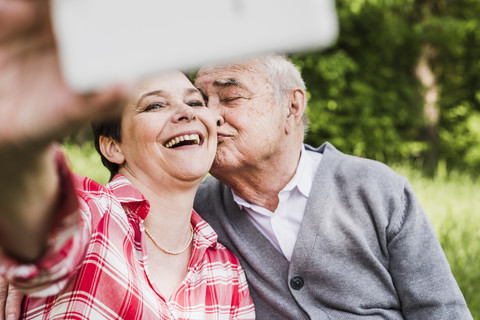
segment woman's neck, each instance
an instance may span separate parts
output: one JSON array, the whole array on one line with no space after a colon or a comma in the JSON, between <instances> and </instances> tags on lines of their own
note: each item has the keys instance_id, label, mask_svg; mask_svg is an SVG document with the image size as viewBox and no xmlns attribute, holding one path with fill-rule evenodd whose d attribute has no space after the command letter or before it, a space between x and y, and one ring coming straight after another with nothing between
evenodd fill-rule
<instances>
[{"instance_id":1,"label":"woman's neck","mask_svg":"<svg viewBox=\"0 0 480 320\"><path fill-rule=\"evenodd\" d=\"M127 172L121 172L148 201L150 205L150 209L145 221L145 225L156 239L164 245L174 249L179 245L182 246L184 239L180 236L190 232L190 221L193 205L194 198L200 182L168 180L170 181L157 181L145 176L139 177L134 176Z\"/></svg>"}]
</instances>

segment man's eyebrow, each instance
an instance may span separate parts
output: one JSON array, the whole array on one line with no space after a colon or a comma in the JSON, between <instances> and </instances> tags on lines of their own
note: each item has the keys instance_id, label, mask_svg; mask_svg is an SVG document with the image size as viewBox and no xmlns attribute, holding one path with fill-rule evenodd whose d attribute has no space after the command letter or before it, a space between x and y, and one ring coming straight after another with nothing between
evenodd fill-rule
<instances>
[{"instance_id":1,"label":"man's eyebrow","mask_svg":"<svg viewBox=\"0 0 480 320\"><path fill-rule=\"evenodd\" d=\"M243 89L247 89L246 88L241 82L234 78L229 78L227 79L218 79L213 82L213 85L219 87L238 87Z\"/></svg>"}]
</instances>

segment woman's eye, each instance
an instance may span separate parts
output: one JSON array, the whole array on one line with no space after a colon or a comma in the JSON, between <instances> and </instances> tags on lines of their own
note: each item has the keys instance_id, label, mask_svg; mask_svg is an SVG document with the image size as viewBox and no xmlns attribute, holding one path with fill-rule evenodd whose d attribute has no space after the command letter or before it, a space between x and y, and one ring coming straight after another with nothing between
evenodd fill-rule
<instances>
[{"instance_id":1,"label":"woman's eye","mask_svg":"<svg viewBox=\"0 0 480 320\"><path fill-rule=\"evenodd\" d=\"M192 100L194 101L189 101L187 104L192 107L201 107L205 106L205 105L204 101L198 100Z\"/></svg>"},{"instance_id":2,"label":"woman's eye","mask_svg":"<svg viewBox=\"0 0 480 320\"><path fill-rule=\"evenodd\" d=\"M145 108L144 112L145 111L149 111L159 109L164 107L164 105L157 103L153 103L149 105Z\"/></svg>"}]
</instances>

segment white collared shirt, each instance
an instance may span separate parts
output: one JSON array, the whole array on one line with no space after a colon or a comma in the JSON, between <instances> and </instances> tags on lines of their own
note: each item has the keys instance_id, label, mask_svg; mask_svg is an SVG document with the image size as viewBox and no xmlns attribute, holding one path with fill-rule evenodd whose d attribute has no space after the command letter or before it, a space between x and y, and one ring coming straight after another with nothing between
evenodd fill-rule
<instances>
[{"instance_id":1,"label":"white collared shirt","mask_svg":"<svg viewBox=\"0 0 480 320\"><path fill-rule=\"evenodd\" d=\"M241 198L232 191L234 200L239 206L247 211L252 222L273 245L290 261L303 218L308 198L311 188L316 170L321 160L322 154L317 152L307 151L303 145L299 163L295 175L279 193L279 204L274 212L248 202Z\"/></svg>"}]
</instances>

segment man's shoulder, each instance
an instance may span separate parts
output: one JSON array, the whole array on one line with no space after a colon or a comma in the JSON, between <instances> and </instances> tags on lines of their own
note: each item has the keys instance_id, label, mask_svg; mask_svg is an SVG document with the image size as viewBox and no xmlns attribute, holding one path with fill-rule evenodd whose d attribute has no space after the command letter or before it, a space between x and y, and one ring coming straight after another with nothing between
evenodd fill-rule
<instances>
[{"instance_id":1,"label":"man's shoulder","mask_svg":"<svg viewBox=\"0 0 480 320\"><path fill-rule=\"evenodd\" d=\"M223 189L227 187L217 179L210 175L208 175L202 182L200 185L196 195L196 198L207 198L218 192Z\"/></svg>"},{"instance_id":2,"label":"man's shoulder","mask_svg":"<svg viewBox=\"0 0 480 320\"><path fill-rule=\"evenodd\" d=\"M396 182L400 185L404 184L406 179L400 175L387 165L381 162L374 160L357 156L346 154L338 150L332 145L330 143L326 143L317 149L310 148L310 150L323 153L322 162L320 167L325 169L321 171L330 173L332 178L341 180L344 179L351 182L358 182L364 184L366 184L374 182L391 184Z\"/></svg>"},{"instance_id":3,"label":"man's shoulder","mask_svg":"<svg viewBox=\"0 0 480 320\"><path fill-rule=\"evenodd\" d=\"M207 215L214 215L219 211L223 210L223 200L229 191L228 187L212 176L209 176L204 179L200 185L195 197L194 203L194 207L197 212L205 219Z\"/></svg>"}]
</instances>

